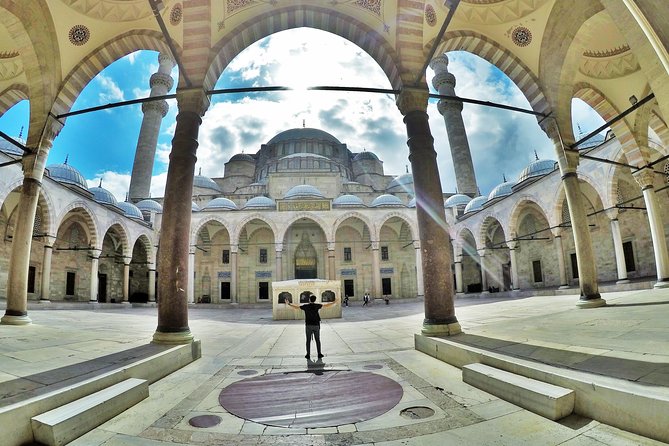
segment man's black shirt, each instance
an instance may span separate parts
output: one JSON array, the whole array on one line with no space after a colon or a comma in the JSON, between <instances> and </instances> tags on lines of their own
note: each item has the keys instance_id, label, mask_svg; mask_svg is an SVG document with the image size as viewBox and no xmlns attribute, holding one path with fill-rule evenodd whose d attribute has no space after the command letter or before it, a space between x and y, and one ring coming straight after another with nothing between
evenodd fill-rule
<instances>
[{"instance_id":1,"label":"man's black shirt","mask_svg":"<svg viewBox=\"0 0 669 446\"><path fill-rule=\"evenodd\" d=\"M320 322L319 309L323 307L321 304L313 303L308 304L300 305L300 309L305 312L305 325L314 325L319 326Z\"/></svg>"}]
</instances>

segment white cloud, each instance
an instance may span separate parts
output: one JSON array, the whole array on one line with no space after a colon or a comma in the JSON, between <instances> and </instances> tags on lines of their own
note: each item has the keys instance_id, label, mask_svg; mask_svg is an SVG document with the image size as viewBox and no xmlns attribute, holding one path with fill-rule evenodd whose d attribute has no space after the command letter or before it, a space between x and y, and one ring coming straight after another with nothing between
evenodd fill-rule
<instances>
[{"instance_id":1,"label":"white cloud","mask_svg":"<svg viewBox=\"0 0 669 446\"><path fill-rule=\"evenodd\" d=\"M118 201L125 201L126 195L128 191L130 182L130 173L121 173L110 171L104 171L99 173L92 179L87 179L88 188L100 186L100 180L102 180L102 187L112 193Z\"/></svg>"},{"instance_id":2,"label":"white cloud","mask_svg":"<svg viewBox=\"0 0 669 446\"><path fill-rule=\"evenodd\" d=\"M111 78L103 74L100 74L95 78L101 88L98 94L101 103L107 103L124 101L124 94L122 90L115 81Z\"/></svg>"}]
</instances>

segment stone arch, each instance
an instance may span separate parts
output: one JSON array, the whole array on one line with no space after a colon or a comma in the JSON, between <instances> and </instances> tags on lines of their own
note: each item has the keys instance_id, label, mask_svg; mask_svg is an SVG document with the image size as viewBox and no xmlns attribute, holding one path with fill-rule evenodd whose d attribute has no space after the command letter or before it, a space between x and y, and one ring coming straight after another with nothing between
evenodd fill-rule
<instances>
[{"instance_id":1,"label":"stone arch","mask_svg":"<svg viewBox=\"0 0 669 446\"><path fill-rule=\"evenodd\" d=\"M142 231L132 242L131 247L132 247L131 252L135 245L139 243L143 246L147 255L147 260L155 269L156 255L156 251L154 247L157 244L154 237L152 233L147 231L146 232Z\"/></svg>"},{"instance_id":2,"label":"stone arch","mask_svg":"<svg viewBox=\"0 0 669 446\"><path fill-rule=\"evenodd\" d=\"M608 121L621 113L619 111L600 90L588 83L584 82L580 82L574 85L573 90L574 90L573 97L580 99L587 104L601 116L604 121Z\"/></svg>"},{"instance_id":3,"label":"stone arch","mask_svg":"<svg viewBox=\"0 0 669 446\"><path fill-rule=\"evenodd\" d=\"M38 200L38 207L42 207L41 224L42 230L41 232L46 235L53 235L55 230L54 223L55 207L51 196L45 188L40 188ZM20 177L11 182L7 187L2 190L0 197L0 206L2 206L10 193L14 192L18 193L17 189L23 185L23 177Z\"/></svg>"},{"instance_id":4,"label":"stone arch","mask_svg":"<svg viewBox=\"0 0 669 446\"><path fill-rule=\"evenodd\" d=\"M542 69L539 74L539 81L543 87L551 108L563 137L573 134L571 119L571 101L574 92L572 80L575 73L579 71L580 60L585 46L578 37L587 21L604 10L600 2L582 2L578 0L564 0L554 4L549 14L541 44L539 59L539 65Z\"/></svg>"},{"instance_id":5,"label":"stone arch","mask_svg":"<svg viewBox=\"0 0 669 446\"><path fill-rule=\"evenodd\" d=\"M69 111L81 92L90 81L105 68L120 58L138 50L153 50L172 54L160 32L143 29L139 29L119 35L95 49L75 66L64 79L62 87L59 91L53 107L54 114L58 115ZM176 49L180 54L180 49Z\"/></svg>"},{"instance_id":6,"label":"stone arch","mask_svg":"<svg viewBox=\"0 0 669 446\"><path fill-rule=\"evenodd\" d=\"M520 219L523 214L528 208L528 206L540 212L544 219L549 223L548 212L544 207L541 202L537 201L533 196L524 195L519 197L511 211L509 221L509 234L516 234L522 236L518 231L521 221ZM548 230L551 228L545 228Z\"/></svg>"},{"instance_id":7,"label":"stone arch","mask_svg":"<svg viewBox=\"0 0 669 446\"><path fill-rule=\"evenodd\" d=\"M2 116L15 105L23 100L29 100L29 94L28 85L21 83L15 83L4 89L0 94L0 117Z\"/></svg>"},{"instance_id":8,"label":"stone arch","mask_svg":"<svg viewBox=\"0 0 669 446\"><path fill-rule=\"evenodd\" d=\"M329 225L321 218L312 213L304 212L300 212L294 216L283 225L279 229L276 240L280 243L284 240L287 230L296 222L300 219L304 218L309 219L315 222L320 228L323 232L326 238L327 243L331 243L334 239L330 238L331 232L332 231L328 231Z\"/></svg>"},{"instance_id":9,"label":"stone arch","mask_svg":"<svg viewBox=\"0 0 669 446\"><path fill-rule=\"evenodd\" d=\"M121 239L123 255L125 257L131 257L132 253L132 247L129 242L129 236L128 238L129 231L127 226L124 222L119 219L115 219L105 227L101 227L101 233L103 238L110 230L114 228L118 233Z\"/></svg>"},{"instance_id":10,"label":"stone arch","mask_svg":"<svg viewBox=\"0 0 669 446\"><path fill-rule=\"evenodd\" d=\"M478 243L473 231L467 227L462 227L457 231L455 240L454 240L460 252L458 253L461 255L465 245L465 241L467 237L471 238L475 244ZM474 250L476 251L478 250L478 246L474 246Z\"/></svg>"},{"instance_id":11,"label":"stone arch","mask_svg":"<svg viewBox=\"0 0 669 446\"><path fill-rule=\"evenodd\" d=\"M248 216L239 222L234 229L234 232L230 233L231 244L238 244L241 232L249 222L257 219L263 222L269 226L275 237L275 240L280 240L277 236L278 232L278 228L274 222L261 214L257 213Z\"/></svg>"},{"instance_id":12,"label":"stone arch","mask_svg":"<svg viewBox=\"0 0 669 446\"><path fill-rule=\"evenodd\" d=\"M486 247L486 241L489 229L496 223L501 229L504 236L504 241L506 241L506 233L503 226L501 222L497 217L492 215L487 215L484 219L479 228L480 246Z\"/></svg>"},{"instance_id":13,"label":"stone arch","mask_svg":"<svg viewBox=\"0 0 669 446\"><path fill-rule=\"evenodd\" d=\"M86 202L82 201L76 201L71 203L61 211L61 212L55 220L55 227L56 232L64 222L69 212L80 208L83 214L82 217L84 220L88 238L92 247L97 248L101 248L101 237L98 229L99 225L95 218L95 214Z\"/></svg>"},{"instance_id":14,"label":"stone arch","mask_svg":"<svg viewBox=\"0 0 669 446\"><path fill-rule=\"evenodd\" d=\"M302 4L280 8L276 8L256 16L238 25L235 30L214 44L212 50L214 56L208 68L204 83L206 88L212 88L230 61L251 44L274 33L294 28L305 27L323 30L334 34L346 39L355 44L366 52L376 61L387 76L393 88L397 89L401 87L402 83L400 76L402 72L399 56L388 41L378 32L354 17L335 10L333 6L316 6Z\"/></svg>"},{"instance_id":15,"label":"stone arch","mask_svg":"<svg viewBox=\"0 0 669 446\"><path fill-rule=\"evenodd\" d=\"M374 225L371 220L361 213L356 211L349 211L337 218L332 225L332 230L329 239L333 241L336 239L335 235L340 226L347 220L351 218L356 218L362 221L367 227L370 233L370 234L375 233L376 229Z\"/></svg>"},{"instance_id":16,"label":"stone arch","mask_svg":"<svg viewBox=\"0 0 669 446\"><path fill-rule=\"evenodd\" d=\"M550 107L539 82L532 70L510 51L484 35L471 31L453 31L445 34L442 42L438 47L437 54L453 51L465 51L479 56L498 68L509 77L525 96L533 110L542 113L550 112ZM428 42L427 47L431 46L433 42Z\"/></svg>"},{"instance_id":17,"label":"stone arch","mask_svg":"<svg viewBox=\"0 0 669 446\"><path fill-rule=\"evenodd\" d=\"M404 222L410 230L411 234L412 240L418 240L418 229L415 223L403 213L394 211L392 211L385 214L379 219L379 223L374 229L374 235L377 241L380 239L380 232L383 226L392 218L396 217L404 221Z\"/></svg>"},{"instance_id":18,"label":"stone arch","mask_svg":"<svg viewBox=\"0 0 669 446\"><path fill-rule=\"evenodd\" d=\"M655 132L660 139L660 143L665 147L665 153L669 147L669 127L662 117L659 111L659 107L655 107L652 114L650 118L649 125L651 129Z\"/></svg>"},{"instance_id":19,"label":"stone arch","mask_svg":"<svg viewBox=\"0 0 669 446\"><path fill-rule=\"evenodd\" d=\"M229 235L232 237L232 232L229 226L229 221L217 215L212 215L202 219L193 226L191 230L191 240L190 244L191 246L196 244L198 235L202 228L206 226L209 222L216 222L220 224L227 230Z\"/></svg>"}]
</instances>

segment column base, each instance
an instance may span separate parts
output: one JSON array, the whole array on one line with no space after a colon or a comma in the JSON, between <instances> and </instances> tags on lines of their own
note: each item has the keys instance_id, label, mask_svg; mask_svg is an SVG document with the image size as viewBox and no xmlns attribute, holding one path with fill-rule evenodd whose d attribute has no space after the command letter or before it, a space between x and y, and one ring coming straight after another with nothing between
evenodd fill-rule
<instances>
[{"instance_id":1,"label":"column base","mask_svg":"<svg viewBox=\"0 0 669 446\"><path fill-rule=\"evenodd\" d=\"M8 315L4 315L0 320L0 324L5 325L28 325L32 323L32 321L27 315L19 316Z\"/></svg>"},{"instance_id":2,"label":"column base","mask_svg":"<svg viewBox=\"0 0 669 446\"><path fill-rule=\"evenodd\" d=\"M654 288L669 288L669 279L662 279L655 283Z\"/></svg>"},{"instance_id":3,"label":"column base","mask_svg":"<svg viewBox=\"0 0 669 446\"><path fill-rule=\"evenodd\" d=\"M192 343L194 339L192 334L189 329L188 331L169 333L162 332L156 331L153 336L152 343L166 345L180 345Z\"/></svg>"},{"instance_id":4,"label":"column base","mask_svg":"<svg viewBox=\"0 0 669 446\"><path fill-rule=\"evenodd\" d=\"M600 297L596 298L590 299L580 299L577 304L578 309L579 308L594 308L604 306L606 305L606 301Z\"/></svg>"},{"instance_id":5,"label":"column base","mask_svg":"<svg viewBox=\"0 0 669 446\"><path fill-rule=\"evenodd\" d=\"M628 279L621 279L617 281L616 280L616 284L625 284L630 283L630 280Z\"/></svg>"},{"instance_id":6,"label":"column base","mask_svg":"<svg viewBox=\"0 0 669 446\"><path fill-rule=\"evenodd\" d=\"M571 287L567 284L563 285L560 285L558 289L567 289Z\"/></svg>"},{"instance_id":7,"label":"column base","mask_svg":"<svg viewBox=\"0 0 669 446\"><path fill-rule=\"evenodd\" d=\"M424 322L422 327L421 334L427 336L451 336L463 333L459 322L457 322L446 324L428 324Z\"/></svg>"},{"instance_id":8,"label":"column base","mask_svg":"<svg viewBox=\"0 0 669 446\"><path fill-rule=\"evenodd\" d=\"M49 304L52 302L48 299L40 299L38 302L41 304Z\"/></svg>"}]
</instances>

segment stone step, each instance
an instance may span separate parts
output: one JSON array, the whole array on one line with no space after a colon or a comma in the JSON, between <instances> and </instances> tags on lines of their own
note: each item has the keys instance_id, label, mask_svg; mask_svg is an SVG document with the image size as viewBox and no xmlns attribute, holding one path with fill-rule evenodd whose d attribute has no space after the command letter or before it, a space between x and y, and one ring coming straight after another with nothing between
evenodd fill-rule
<instances>
[{"instance_id":1,"label":"stone step","mask_svg":"<svg viewBox=\"0 0 669 446\"><path fill-rule=\"evenodd\" d=\"M536 380L478 363L462 366L463 381L500 398L552 420L558 420L573 413L575 400L574 391Z\"/></svg>"},{"instance_id":2,"label":"stone step","mask_svg":"<svg viewBox=\"0 0 669 446\"><path fill-rule=\"evenodd\" d=\"M66 444L105 422L148 397L148 381L143 379L131 378L57 408L31 418L34 440L49 446L58 446Z\"/></svg>"}]
</instances>

